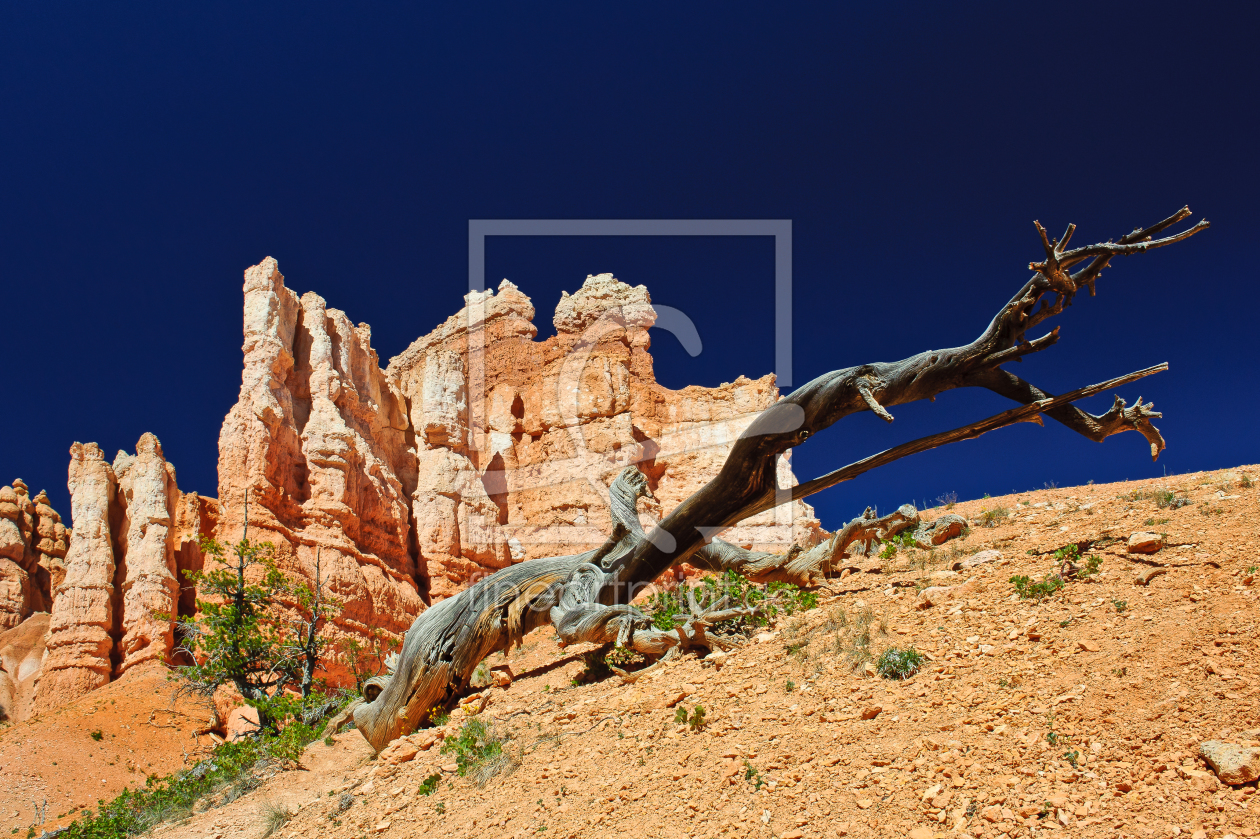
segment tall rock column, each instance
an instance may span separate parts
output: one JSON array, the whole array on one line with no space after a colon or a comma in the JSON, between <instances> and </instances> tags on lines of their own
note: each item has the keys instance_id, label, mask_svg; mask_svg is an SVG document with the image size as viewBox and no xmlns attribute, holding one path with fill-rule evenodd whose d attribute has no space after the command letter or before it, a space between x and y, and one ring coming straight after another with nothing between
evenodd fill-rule
<instances>
[{"instance_id":1,"label":"tall rock column","mask_svg":"<svg viewBox=\"0 0 1260 839\"><path fill-rule=\"evenodd\" d=\"M424 606L409 504L416 480L416 464L403 394L382 373L367 324L356 324L313 292L299 296L286 286L275 259L268 258L244 272L244 366L239 398L224 420L219 439L219 497L222 503L219 530L227 541L239 539L248 520L249 538L274 544L280 569L292 577L312 580L317 550L325 583L343 606L331 620L332 635L361 636L379 629L402 634Z\"/></svg>"},{"instance_id":2,"label":"tall rock column","mask_svg":"<svg viewBox=\"0 0 1260 839\"><path fill-rule=\"evenodd\" d=\"M173 633L179 595L179 583L176 577L174 517L180 496L176 483L174 467L165 461L160 443L154 434L146 433L139 440L134 457L120 451L112 467L119 484L118 501L124 511L118 534L123 551L120 564L122 581L120 596L122 609L121 628L124 634L119 644L116 676L143 662L167 660L173 645Z\"/></svg>"},{"instance_id":3,"label":"tall rock column","mask_svg":"<svg viewBox=\"0 0 1260 839\"><path fill-rule=\"evenodd\" d=\"M36 693L36 703L47 708L59 706L109 682L112 670L111 655L116 631L114 598L115 554L110 521L111 508L116 500L117 478L96 443L81 444L77 442L72 446L68 483L72 499L72 519L74 526L66 563L66 576L61 590L54 602L46 644L47 654Z\"/></svg>"}]
</instances>

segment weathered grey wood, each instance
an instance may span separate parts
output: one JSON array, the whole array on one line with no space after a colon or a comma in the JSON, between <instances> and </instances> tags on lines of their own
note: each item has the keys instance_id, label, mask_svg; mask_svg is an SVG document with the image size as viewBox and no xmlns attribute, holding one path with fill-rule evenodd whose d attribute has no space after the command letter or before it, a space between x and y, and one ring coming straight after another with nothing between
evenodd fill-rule
<instances>
[{"instance_id":1,"label":"weathered grey wood","mask_svg":"<svg viewBox=\"0 0 1260 839\"><path fill-rule=\"evenodd\" d=\"M476 665L490 653L507 647L538 626L553 624L562 642L611 642L652 655L670 655L690 645L706 646L721 643L704 632L718 620L748 612L741 603L693 603L691 620L677 630L658 632L640 611L629 605L636 593L675 563L689 561L714 570L739 570L755 578L815 582L851 550L921 523L912 507L881 518L868 511L820 546L781 555L754 554L711 537L755 513L809 495L906 456L1046 415L1094 441L1131 429L1145 435L1156 457L1165 442L1149 420L1161 416L1139 400L1132 408L1120 399L1100 417L1073 407L1070 403L1166 369L1166 363L1054 397L999 367L1057 343L1058 329L1029 341L1027 331L1063 311L1082 287L1094 294L1099 275L1116 256L1139 253L1184 240L1209 226L1206 220L1161 240L1154 237L1191 215L1187 207L1167 219L1109 242L1067 251L1074 225L1054 242L1036 222L1046 259L1029 264L1034 274L973 342L959 347L924 352L896 362L874 363L834 371L811 381L763 412L737 441L719 473L645 534L634 511L638 498L650 496L646 480L636 467L626 467L610 489L614 529L602 547L580 555L533 560L502 570L421 614L410 628L390 676L371 680L363 702L353 711L356 726L376 749L426 722L432 709L448 707L466 687ZM777 458L854 411L868 410L893 423L890 407L924 399L958 387L985 387L1023 405L966 426L902 444L789 489L776 486ZM915 532L916 539L933 543L957 523L947 521Z\"/></svg>"}]
</instances>

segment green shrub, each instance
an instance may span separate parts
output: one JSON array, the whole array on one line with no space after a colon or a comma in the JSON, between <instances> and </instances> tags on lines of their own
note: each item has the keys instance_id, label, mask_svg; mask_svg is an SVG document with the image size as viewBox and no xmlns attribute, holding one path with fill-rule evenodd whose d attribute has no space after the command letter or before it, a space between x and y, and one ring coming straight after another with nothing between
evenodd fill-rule
<instances>
[{"instance_id":1,"label":"green shrub","mask_svg":"<svg viewBox=\"0 0 1260 839\"><path fill-rule=\"evenodd\" d=\"M912 533L907 530L897 535L882 541L883 547L879 554L879 557L886 560L894 557L898 550L903 549L912 549L918 547Z\"/></svg>"},{"instance_id":2,"label":"green shrub","mask_svg":"<svg viewBox=\"0 0 1260 839\"><path fill-rule=\"evenodd\" d=\"M674 589L653 594L643 608L655 628L668 631L682 625L690 618L689 597L693 595L698 603L717 603L723 597L727 598L729 606L743 605L757 608L757 613L751 616L733 618L716 625L727 631L747 633L753 628L766 625L781 612L788 615L817 607L818 595L790 583L772 582L759 587L734 571L727 571L721 575L703 578L696 586L681 585Z\"/></svg>"},{"instance_id":3,"label":"green shrub","mask_svg":"<svg viewBox=\"0 0 1260 839\"><path fill-rule=\"evenodd\" d=\"M744 760L744 767L745 771L744 774L745 780L752 784L755 791L759 791L761 787L765 782L760 772L752 766L748 760Z\"/></svg>"},{"instance_id":4,"label":"green shrub","mask_svg":"<svg viewBox=\"0 0 1260 839\"><path fill-rule=\"evenodd\" d=\"M438 788L441 778L440 773L434 773L425 778L418 788L418 793L423 796L428 796L434 793Z\"/></svg>"},{"instance_id":5,"label":"green shrub","mask_svg":"<svg viewBox=\"0 0 1260 839\"><path fill-rule=\"evenodd\" d=\"M95 741L101 741L103 738L103 734L102 730L98 729L90 732L90 737Z\"/></svg>"},{"instance_id":6,"label":"green shrub","mask_svg":"<svg viewBox=\"0 0 1260 839\"><path fill-rule=\"evenodd\" d=\"M687 723L692 731L699 731L706 725L705 712L702 706L697 705L693 710L690 718Z\"/></svg>"},{"instance_id":7,"label":"green shrub","mask_svg":"<svg viewBox=\"0 0 1260 839\"><path fill-rule=\"evenodd\" d=\"M692 731L697 731L701 729L706 725L705 712L702 706L696 705L690 716L684 706L677 706L674 718L674 723L688 725Z\"/></svg>"},{"instance_id":8,"label":"green shrub","mask_svg":"<svg viewBox=\"0 0 1260 839\"><path fill-rule=\"evenodd\" d=\"M1095 555L1090 555L1085 558L1085 566L1076 572L1076 579L1085 579L1097 575L1101 570L1103 560L1101 556Z\"/></svg>"},{"instance_id":9,"label":"green shrub","mask_svg":"<svg viewBox=\"0 0 1260 839\"><path fill-rule=\"evenodd\" d=\"M917 673L922 666L924 661L923 655L912 647L902 649L890 647L881 654L876 663L876 669L880 676L890 679L903 680Z\"/></svg>"},{"instance_id":10,"label":"green shrub","mask_svg":"<svg viewBox=\"0 0 1260 839\"><path fill-rule=\"evenodd\" d=\"M1009 581L1013 584L1020 598L1041 601L1063 588L1063 580L1054 573L1039 581L1034 582L1029 576L1019 575L1011 577Z\"/></svg>"},{"instance_id":11,"label":"green shrub","mask_svg":"<svg viewBox=\"0 0 1260 839\"><path fill-rule=\"evenodd\" d=\"M499 735L482 719L474 716L465 722L458 734L445 740L441 749L442 754L455 754L458 775L462 777L469 777L480 786L496 775L513 767L515 762L503 747L507 739Z\"/></svg>"}]
</instances>

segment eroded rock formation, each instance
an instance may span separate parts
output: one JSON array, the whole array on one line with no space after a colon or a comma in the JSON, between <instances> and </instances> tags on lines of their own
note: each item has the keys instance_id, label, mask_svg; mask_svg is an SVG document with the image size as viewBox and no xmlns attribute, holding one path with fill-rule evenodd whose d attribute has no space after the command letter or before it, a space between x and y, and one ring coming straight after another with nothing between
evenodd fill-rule
<instances>
[{"instance_id":1,"label":"eroded rock formation","mask_svg":"<svg viewBox=\"0 0 1260 839\"><path fill-rule=\"evenodd\" d=\"M13 628L0 633L0 720L20 721L29 717L34 709L33 697L45 650L45 641L50 615L44 611L32 615Z\"/></svg>"},{"instance_id":2,"label":"eroded rock formation","mask_svg":"<svg viewBox=\"0 0 1260 839\"><path fill-rule=\"evenodd\" d=\"M671 391L654 382L648 330L657 319L646 288L628 286L608 274L590 277L574 295L564 294L553 317L557 335L537 342L533 303L511 283L465 297L466 306L381 369L367 324L356 325L314 293L294 294L270 258L244 272L244 366L240 395L220 430L219 501L183 493L155 435L141 436L134 456L120 451L111 465L95 443L73 444L69 474L75 529L67 531L43 494L31 500L23 483L0 488L0 630L14 627L34 612L50 611L43 670L11 677L0 701L14 707L25 679L35 686L37 707L57 707L145 662L171 660L175 619L195 612L195 592L181 575L202 565L198 533L232 542L244 535L276 545L281 568L310 580L318 550L326 586L343 607L332 617L332 634L403 633L427 603L449 596L484 574L531 557L580 553L602 542L610 524L608 487L625 464L640 463L657 499L640 510L645 523L662 515L716 474L735 438L777 395L773 377ZM728 533L727 540L759 551L816 543L821 532L809 506L799 502L759 516ZM782 486L795 482L785 459L780 465Z\"/></svg>"},{"instance_id":3,"label":"eroded rock formation","mask_svg":"<svg viewBox=\"0 0 1260 839\"><path fill-rule=\"evenodd\" d=\"M46 642L47 653L36 687L36 704L42 708L54 708L80 696L146 661L168 661L172 653L174 621L196 608L192 588L180 579L183 571L202 567L197 534L213 531L213 500L178 492L174 467L166 461L157 437L146 432L139 440L135 456L119 451L111 466L96 443L72 445L68 479L75 527L71 535L63 584L53 601Z\"/></svg>"},{"instance_id":4,"label":"eroded rock formation","mask_svg":"<svg viewBox=\"0 0 1260 839\"><path fill-rule=\"evenodd\" d=\"M0 631L13 628L34 613L48 611L65 575L64 559L68 550L69 533L43 490L33 500L25 483L19 479L10 486L0 486Z\"/></svg>"},{"instance_id":5,"label":"eroded rock formation","mask_svg":"<svg viewBox=\"0 0 1260 839\"><path fill-rule=\"evenodd\" d=\"M287 288L273 258L245 271L244 368L239 398L223 422L219 446L219 495L223 517L218 526L222 539L233 542L244 535L248 508L248 537L275 544L283 571L311 578L318 548L323 572L332 594L344 604L334 621L340 631L363 633L376 628L402 633L423 606L417 550L410 524L410 500L415 484L416 462L409 440L411 432L402 395L380 369L367 324L353 325L347 316L311 292L299 297Z\"/></svg>"},{"instance_id":6,"label":"eroded rock formation","mask_svg":"<svg viewBox=\"0 0 1260 839\"><path fill-rule=\"evenodd\" d=\"M557 335L537 342L532 301L505 279L497 291L467 294L465 308L391 361L386 371L410 402L420 468L413 503L419 545L434 597L449 596L477 577L522 559L579 553L601 544L610 526L607 488L626 464L639 462L659 503L644 512L653 518L667 512L716 474L735 439L757 415L778 397L772 374L755 381L744 378L717 388L690 387L674 392L655 383L648 330L657 320L647 291L604 274L588 277L580 291L562 297L553 319ZM785 550L794 542L812 545L822 534L809 506L798 502L747 521L727 534L728 540L760 550ZM786 459L780 463L782 486L794 484Z\"/></svg>"},{"instance_id":7,"label":"eroded rock formation","mask_svg":"<svg viewBox=\"0 0 1260 839\"><path fill-rule=\"evenodd\" d=\"M112 669L110 658L115 628L114 581L116 562L110 524L111 507L116 504L117 478L98 445L91 443L84 445L76 442L72 447L68 481L74 527L67 557L67 572L62 588L54 603L46 644L47 650L36 698L46 707L55 707L108 683Z\"/></svg>"},{"instance_id":8,"label":"eroded rock formation","mask_svg":"<svg viewBox=\"0 0 1260 839\"><path fill-rule=\"evenodd\" d=\"M630 287L607 274L590 277L578 292L562 297L553 319L559 334L537 342L532 301L506 279L496 291L467 294L464 308L380 369L367 324L356 325L313 293L299 296L285 286L274 258L246 270L242 391L221 430L219 467L223 538L238 539L248 523L250 537L272 541L279 548L282 568L309 577L319 548L332 593L346 605L335 621L340 631L361 633L376 627L401 634L426 603L451 595L481 575L530 557L581 552L601 542L609 524L607 487L626 463L642 463L660 502L644 516L659 516L713 476L739 432L778 397L773 377L672 392L654 382L648 330L656 319L646 287ZM785 549L794 541L809 545L822 535L808 505L800 503L760 516L727 534L730 540L759 549ZM786 459L781 465L784 486L793 482Z\"/></svg>"}]
</instances>

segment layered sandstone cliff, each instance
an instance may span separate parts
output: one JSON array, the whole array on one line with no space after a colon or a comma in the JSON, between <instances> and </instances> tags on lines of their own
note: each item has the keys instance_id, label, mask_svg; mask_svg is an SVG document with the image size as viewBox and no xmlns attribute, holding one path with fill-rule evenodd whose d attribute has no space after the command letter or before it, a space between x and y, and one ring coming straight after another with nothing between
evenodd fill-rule
<instances>
[{"instance_id":1,"label":"layered sandstone cliff","mask_svg":"<svg viewBox=\"0 0 1260 839\"><path fill-rule=\"evenodd\" d=\"M213 529L213 500L178 492L174 467L165 460L158 438L146 432L137 443L135 456L119 451L111 466L96 443L73 444L68 482L71 494L73 529L68 550L64 580L52 604L45 643L47 651L36 687L36 705L42 708L56 707L80 696L146 661L168 661L172 655L174 622L181 616L193 613L195 595L181 577L183 571L202 567L197 535Z\"/></svg>"},{"instance_id":2,"label":"layered sandstone cliff","mask_svg":"<svg viewBox=\"0 0 1260 839\"><path fill-rule=\"evenodd\" d=\"M276 544L284 570L311 578L317 549L331 593L345 604L334 631L361 633L377 628L400 634L428 602L449 596L479 576L528 558L584 551L601 543L610 529L607 487L625 464L640 463L661 503L644 516L661 516L715 475L737 435L778 396L772 376L709 388L670 391L654 382L648 330L657 318L645 287L632 288L609 275L591 276L577 293L563 297L553 319L559 334L537 342L532 301L507 280L495 291L467 294L464 307L381 369L366 324L357 325L312 292L300 297L286 287L274 258L245 271L244 366L240 395L221 430L219 467L223 538L236 539L243 533ZM794 542L810 544L821 535L809 506L799 502L740 525L727 538L763 550L785 550ZM793 482L785 459L781 467L784 486Z\"/></svg>"},{"instance_id":3,"label":"layered sandstone cliff","mask_svg":"<svg viewBox=\"0 0 1260 839\"><path fill-rule=\"evenodd\" d=\"M42 490L33 500L25 483L19 479L10 486L0 486L0 631L13 628L34 613L48 611L65 575L64 559L68 550L69 533Z\"/></svg>"}]
</instances>

